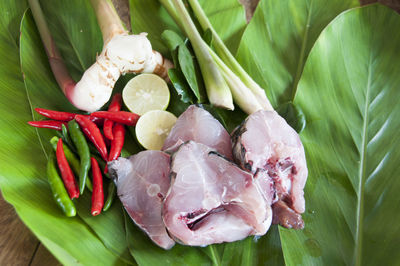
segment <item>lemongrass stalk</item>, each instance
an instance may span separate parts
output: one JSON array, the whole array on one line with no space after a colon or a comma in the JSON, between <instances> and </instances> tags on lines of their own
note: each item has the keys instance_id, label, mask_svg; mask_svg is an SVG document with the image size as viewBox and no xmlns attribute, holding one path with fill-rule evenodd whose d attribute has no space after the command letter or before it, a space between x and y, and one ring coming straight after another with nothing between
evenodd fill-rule
<instances>
[{"instance_id":1,"label":"lemongrass stalk","mask_svg":"<svg viewBox=\"0 0 400 266\"><path fill-rule=\"evenodd\" d=\"M175 9L170 0L159 0L159 1L167 11L174 21L178 26L181 30L183 30L183 26L179 17Z\"/></svg>"},{"instance_id":2,"label":"lemongrass stalk","mask_svg":"<svg viewBox=\"0 0 400 266\"><path fill-rule=\"evenodd\" d=\"M173 5L177 13L181 19L181 24L185 32L191 43L199 64L204 80L207 93L210 103L216 106L232 110L234 109L231 91L224 79L224 78L209 52L208 47L198 32L195 25L192 20L183 3L182 0L173 0Z\"/></svg>"},{"instance_id":3,"label":"lemongrass stalk","mask_svg":"<svg viewBox=\"0 0 400 266\"><path fill-rule=\"evenodd\" d=\"M32 13L44 46L49 62L50 66L58 84L65 95L70 100L72 92L76 84L70 75L67 69L64 61L61 56L59 51L57 48L48 28L46 21L38 0L28 0Z\"/></svg>"},{"instance_id":4,"label":"lemongrass stalk","mask_svg":"<svg viewBox=\"0 0 400 266\"><path fill-rule=\"evenodd\" d=\"M108 43L111 39L117 35L128 34L116 11L111 1L112 0L90 0L92 6L95 12L102 34L104 44Z\"/></svg>"},{"instance_id":5,"label":"lemongrass stalk","mask_svg":"<svg viewBox=\"0 0 400 266\"><path fill-rule=\"evenodd\" d=\"M251 114L255 112L264 109L259 103L256 98L256 97L242 81L235 73L234 74L210 47L209 49L210 53L213 58L217 64L220 70L223 75L225 80L230 88L233 98L235 102L242 110L248 114Z\"/></svg>"},{"instance_id":6,"label":"lemongrass stalk","mask_svg":"<svg viewBox=\"0 0 400 266\"><path fill-rule=\"evenodd\" d=\"M273 108L266 96L265 92L248 74L236 60L229 50L225 45L214 29L200 5L197 0L188 0L189 3L193 11L203 30L209 29L212 33L213 39L213 45L218 55L224 62L243 82L254 94L257 100L262 107L266 110L273 110Z\"/></svg>"}]
</instances>

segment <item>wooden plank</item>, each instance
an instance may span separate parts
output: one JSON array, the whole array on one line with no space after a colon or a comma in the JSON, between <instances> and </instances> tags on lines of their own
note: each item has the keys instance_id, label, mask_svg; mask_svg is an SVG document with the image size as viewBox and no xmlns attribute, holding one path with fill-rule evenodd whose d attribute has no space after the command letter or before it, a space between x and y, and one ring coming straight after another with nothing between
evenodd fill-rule
<instances>
[{"instance_id":1,"label":"wooden plank","mask_svg":"<svg viewBox=\"0 0 400 266\"><path fill-rule=\"evenodd\" d=\"M37 239L22 222L17 215L13 207L4 200L0 193L0 265L28 265L30 262L34 254L39 243Z\"/></svg>"},{"instance_id":2,"label":"wooden plank","mask_svg":"<svg viewBox=\"0 0 400 266\"><path fill-rule=\"evenodd\" d=\"M30 265L31 266L57 266L62 265L61 263L57 261L57 260L46 248L43 244L40 244L34 256Z\"/></svg>"}]
</instances>

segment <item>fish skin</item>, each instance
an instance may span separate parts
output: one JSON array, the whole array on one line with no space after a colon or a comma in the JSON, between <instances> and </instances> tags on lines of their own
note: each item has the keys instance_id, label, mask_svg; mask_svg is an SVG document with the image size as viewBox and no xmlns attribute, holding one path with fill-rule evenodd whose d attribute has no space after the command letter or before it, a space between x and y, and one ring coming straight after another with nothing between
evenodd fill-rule
<instances>
[{"instance_id":1,"label":"fish skin","mask_svg":"<svg viewBox=\"0 0 400 266\"><path fill-rule=\"evenodd\" d=\"M117 193L123 205L133 221L149 236L154 243L165 249L169 249L173 247L175 243L169 236L167 232L161 217L163 199L166 195L170 185L170 156L164 152L148 150L139 153L128 158L121 157L113 161L108 164L109 171L117 186Z\"/></svg>"}]
</instances>

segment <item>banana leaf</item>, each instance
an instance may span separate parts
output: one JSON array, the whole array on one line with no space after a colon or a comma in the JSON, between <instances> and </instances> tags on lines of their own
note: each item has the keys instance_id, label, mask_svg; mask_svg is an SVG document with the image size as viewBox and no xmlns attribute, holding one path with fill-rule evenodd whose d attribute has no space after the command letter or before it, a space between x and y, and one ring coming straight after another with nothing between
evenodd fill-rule
<instances>
[{"instance_id":1,"label":"banana leaf","mask_svg":"<svg viewBox=\"0 0 400 266\"><path fill-rule=\"evenodd\" d=\"M164 43L161 36L164 30L169 29L182 34L179 28L161 5L158 0L130 0L131 22L132 31L135 33L145 32L149 33L148 37L155 49L168 56L169 49ZM245 11L242 5L238 1L232 0L217 1L207 0L198 0L217 32L224 41L233 54L235 53L246 25Z\"/></svg>"},{"instance_id":2,"label":"banana leaf","mask_svg":"<svg viewBox=\"0 0 400 266\"><path fill-rule=\"evenodd\" d=\"M265 89L268 97L272 105L276 107L287 102L292 102L296 93L297 85L303 70L305 62L310 51L318 36L328 23L344 10L360 5L357 0L303 0L299 1L285 0L261 0L256 10L254 15L244 33L237 54L237 59L261 87Z\"/></svg>"},{"instance_id":3,"label":"banana leaf","mask_svg":"<svg viewBox=\"0 0 400 266\"><path fill-rule=\"evenodd\" d=\"M302 107L307 119L307 126L302 135L302 140L305 145L309 170L309 177L305 191L307 211L304 217L306 228L302 231L281 230L281 239L286 264L293 265L300 262L305 265L400 265L400 256L398 249L400 242L400 201L398 194L400 187L399 173L400 147L400 121L398 117L400 112L400 50L400 16L392 10L382 5L373 5L351 10L340 15L323 31L311 51L300 80L295 103Z\"/></svg>"},{"instance_id":4,"label":"banana leaf","mask_svg":"<svg viewBox=\"0 0 400 266\"><path fill-rule=\"evenodd\" d=\"M137 263L141 265L283 265L310 265L377 264L398 265L400 260L395 248L399 246L399 200L394 196L399 187L395 164L399 159L398 121L394 117L399 111L399 91L398 58L399 36L394 30L400 28L399 16L385 7L375 6L352 10L340 16L322 33L310 55L303 73L304 62L322 29L340 12L355 5L354 1L296 1L297 9L286 1L262 1L240 44L238 57L243 65L268 91L275 105L294 98L293 88L298 91L293 103L303 108L308 125L301 135L306 151L310 173L306 189L307 212L304 216L306 227L303 231L287 230L273 226L266 235L258 239L250 238L237 242L200 248L192 248L178 245L170 251L164 251L156 246L127 218L118 200L102 218L88 216L89 194L77 200L78 217L65 218L54 202L45 175L46 154L50 149L48 142L54 131L27 127L26 121L40 118L32 111L36 106L61 110L74 110L59 90L50 70L42 44L24 0L0 2L3 14L0 19L0 86L2 93L0 100L0 142L2 146L0 157L0 185L4 198L12 204L23 221L61 262L68 265L120 265ZM88 1L71 0L55 1L40 1L53 36L74 78L78 79L95 59L96 53L101 51L102 39L95 17ZM224 1L202 0L202 4L216 28L234 53L246 25L243 10L234 0ZM156 50L166 49L160 38L162 30L168 29L177 30L176 26L156 1L130 0L134 32L147 31ZM265 36L254 33L256 27L270 28L276 38L283 35L281 41L260 43ZM179 114L184 108L176 95L172 95L170 109ZM225 124L236 123L237 119L224 112ZM264 20L273 18L286 17L290 22L281 19L279 23ZM131 139L130 150L140 150ZM267 54L255 54L255 48L260 49Z\"/></svg>"},{"instance_id":5,"label":"banana leaf","mask_svg":"<svg viewBox=\"0 0 400 266\"><path fill-rule=\"evenodd\" d=\"M2 96L0 105L2 117L1 122L1 137L2 143L0 183L4 198L14 205L19 216L24 222L46 246L61 262L71 265L101 263L120 265L124 264L119 257L106 248L99 238L80 217L66 218L57 207L53 200L50 188L47 182L45 167L47 152L50 148L47 137L51 135L50 130L44 130L39 138L38 130L27 126L25 122L33 119L32 109L34 101L39 100L41 105L46 107L57 106L65 101L49 71L47 62L43 60L44 51L41 45L29 43L33 40L26 29L28 23L25 15L21 25L21 37L18 41L20 21L27 7L25 1L3 1L0 5L6 16L2 16L0 25L1 47L0 58L2 62L0 69ZM38 79L37 79L39 91L30 91L25 85L31 81L21 74L20 63L19 45L23 46L28 45L26 52L33 56L23 67L30 66L33 70L37 69ZM41 56L34 57L38 49ZM77 247L81 250L77 253Z\"/></svg>"}]
</instances>

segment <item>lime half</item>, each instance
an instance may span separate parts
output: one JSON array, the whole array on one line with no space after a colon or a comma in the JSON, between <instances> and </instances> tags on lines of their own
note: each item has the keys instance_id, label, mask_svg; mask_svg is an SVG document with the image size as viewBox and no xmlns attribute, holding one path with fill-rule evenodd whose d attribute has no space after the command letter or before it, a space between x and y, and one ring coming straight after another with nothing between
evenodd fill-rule
<instances>
[{"instance_id":1,"label":"lime half","mask_svg":"<svg viewBox=\"0 0 400 266\"><path fill-rule=\"evenodd\" d=\"M122 96L124 103L129 110L137 114L142 115L149 111L154 110L165 110L169 103L170 97L170 93L168 87L166 83L163 79L156 75L152 74L140 74L129 81L126 85L122 92Z\"/></svg>"},{"instance_id":2,"label":"lime half","mask_svg":"<svg viewBox=\"0 0 400 266\"><path fill-rule=\"evenodd\" d=\"M145 149L152 150L160 150L162 147L165 140L175 123L177 119L175 115L167 111L158 110L154 110L146 113L140 117L137 123L135 128L136 136L139 142Z\"/></svg>"}]
</instances>

